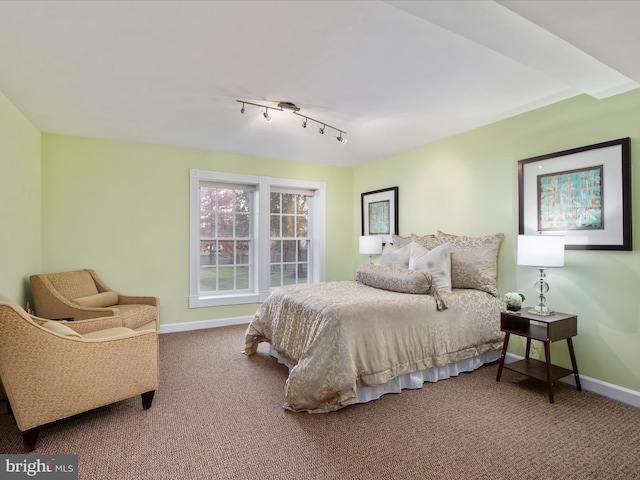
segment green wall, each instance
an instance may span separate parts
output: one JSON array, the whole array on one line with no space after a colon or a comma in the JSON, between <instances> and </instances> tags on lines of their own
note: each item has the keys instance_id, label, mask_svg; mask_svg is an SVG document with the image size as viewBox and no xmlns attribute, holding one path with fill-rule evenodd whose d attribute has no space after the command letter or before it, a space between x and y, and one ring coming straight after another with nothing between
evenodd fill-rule
<instances>
[{"instance_id":1,"label":"green wall","mask_svg":"<svg viewBox=\"0 0 640 480\"><path fill-rule=\"evenodd\" d=\"M399 186L399 226L401 235L433 233L437 230L455 234L477 236L500 232L505 234L499 257L499 288L501 293L518 290L534 301L533 285L537 277L536 269L515 266L518 208L517 160L625 137L631 137L633 189L637 186L640 166L640 90L603 100L581 96L410 151L357 169L355 177L354 215L360 215L359 193L394 186ZM564 268L548 270L549 293L547 303L558 311L577 313L579 334L574 340L579 370L583 375L640 392L640 252L586 251L567 250ZM571 367L565 341L552 345L552 359L561 365ZM640 191L633 191L632 210L633 224L640 228ZM510 351L522 355L524 341L515 338L510 344ZM360 234L358 224L354 229L354 237ZM539 344L536 353L541 354Z\"/></svg>"},{"instance_id":2,"label":"green wall","mask_svg":"<svg viewBox=\"0 0 640 480\"><path fill-rule=\"evenodd\" d=\"M24 306L28 296L28 276L39 271L41 264L40 234L41 228L40 200L41 196L40 147L41 132L0 92L0 293Z\"/></svg>"},{"instance_id":3,"label":"green wall","mask_svg":"<svg viewBox=\"0 0 640 480\"><path fill-rule=\"evenodd\" d=\"M257 310L257 304L189 309L189 168L327 182L326 280L352 279L352 249L343 247L352 245L352 224L353 170L349 169L185 149L47 134L42 135L43 208L42 230L43 272L52 272L92 267L113 289L130 294L153 294L161 298L161 324L172 324L193 321L230 318L251 315Z\"/></svg>"}]
</instances>

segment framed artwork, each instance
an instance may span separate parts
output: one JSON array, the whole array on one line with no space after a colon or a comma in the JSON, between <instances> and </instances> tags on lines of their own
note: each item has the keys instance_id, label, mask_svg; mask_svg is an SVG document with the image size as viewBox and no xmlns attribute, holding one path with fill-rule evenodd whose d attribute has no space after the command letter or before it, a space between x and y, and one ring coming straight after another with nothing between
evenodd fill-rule
<instances>
[{"instance_id":1,"label":"framed artwork","mask_svg":"<svg viewBox=\"0 0 640 480\"><path fill-rule=\"evenodd\" d=\"M367 192L361 194L362 230L362 235L378 235L383 237L383 243L392 243L392 235L398 233L398 187L389 188Z\"/></svg>"},{"instance_id":2,"label":"framed artwork","mask_svg":"<svg viewBox=\"0 0 640 480\"><path fill-rule=\"evenodd\" d=\"M620 139L526 159L518 161L519 215L519 233L527 235L565 235L565 249L600 250L632 250L631 211L630 137Z\"/></svg>"}]
</instances>

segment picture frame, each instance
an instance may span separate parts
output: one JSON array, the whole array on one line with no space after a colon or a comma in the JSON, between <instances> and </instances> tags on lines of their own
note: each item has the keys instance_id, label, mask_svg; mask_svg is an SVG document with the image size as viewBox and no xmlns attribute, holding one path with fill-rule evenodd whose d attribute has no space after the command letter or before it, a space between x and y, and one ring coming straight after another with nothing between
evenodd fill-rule
<instances>
[{"instance_id":1,"label":"picture frame","mask_svg":"<svg viewBox=\"0 0 640 480\"><path fill-rule=\"evenodd\" d=\"M529 158L518 161L519 235L565 235L565 250L632 250L630 151L630 137L614 140Z\"/></svg>"},{"instance_id":2,"label":"picture frame","mask_svg":"<svg viewBox=\"0 0 640 480\"><path fill-rule=\"evenodd\" d=\"M399 186L388 188L367 192L361 194L362 235L378 235L382 237L384 243L392 243L392 235L398 234L398 198Z\"/></svg>"}]
</instances>

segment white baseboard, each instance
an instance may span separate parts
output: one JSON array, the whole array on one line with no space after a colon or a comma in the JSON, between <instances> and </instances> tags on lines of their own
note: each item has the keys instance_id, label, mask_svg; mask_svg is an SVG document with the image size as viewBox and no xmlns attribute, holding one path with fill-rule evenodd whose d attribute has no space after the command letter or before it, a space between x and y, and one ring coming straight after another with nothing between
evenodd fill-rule
<instances>
[{"instance_id":1,"label":"white baseboard","mask_svg":"<svg viewBox=\"0 0 640 480\"><path fill-rule=\"evenodd\" d=\"M583 390L598 394L635 407L640 409L640 392L606 382L579 374L581 386ZM513 361L521 360L523 357L507 353L505 359L505 363L510 363ZM575 386L575 380L572 374L568 376L560 379L561 382Z\"/></svg>"},{"instance_id":2,"label":"white baseboard","mask_svg":"<svg viewBox=\"0 0 640 480\"><path fill-rule=\"evenodd\" d=\"M237 317L221 319L190 322L170 324L161 324L159 332L160 334L169 333L175 333L179 332L197 330L228 326L232 325L249 324L253 316L246 316L242 317Z\"/></svg>"}]
</instances>

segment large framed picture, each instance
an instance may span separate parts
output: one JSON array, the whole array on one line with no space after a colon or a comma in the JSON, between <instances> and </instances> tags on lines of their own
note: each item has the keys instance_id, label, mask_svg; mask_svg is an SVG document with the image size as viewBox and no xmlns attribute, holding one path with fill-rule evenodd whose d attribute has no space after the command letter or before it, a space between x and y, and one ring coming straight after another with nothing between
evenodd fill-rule
<instances>
[{"instance_id":1,"label":"large framed picture","mask_svg":"<svg viewBox=\"0 0 640 480\"><path fill-rule=\"evenodd\" d=\"M377 235L383 237L383 243L388 243L392 242L392 234L398 234L398 186L389 188L367 192L361 194L362 228L362 235Z\"/></svg>"},{"instance_id":2,"label":"large framed picture","mask_svg":"<svg viewBox=\"0 0 640 480\"><path fill-rule=\"evenodd\" d=\"M632 250L631 213L630 137L520 160L518 164L519 209L519 233L527 235L565 235L565 249L588 250Z\"/></svg>"}]
</instances>

